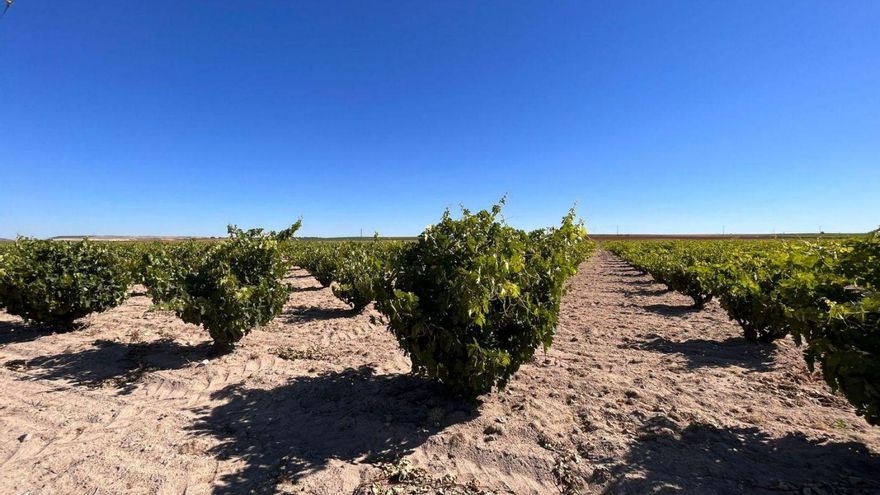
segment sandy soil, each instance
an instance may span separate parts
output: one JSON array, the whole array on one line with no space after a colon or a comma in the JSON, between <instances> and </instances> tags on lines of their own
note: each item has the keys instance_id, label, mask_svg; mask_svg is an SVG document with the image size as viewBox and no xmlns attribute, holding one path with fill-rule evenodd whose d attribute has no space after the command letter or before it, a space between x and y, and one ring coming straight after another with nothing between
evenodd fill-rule
<instances>
[{"instance_id":1,"label":"sandy soil","mask_svg":"<svg viewBox=\"0 0 880 495\"><path fill-rule=\"evenodd\" d=\"M519 493L793 493L880 493L880 431L854 415L846 402L830 393L820 378L807 372L799 351L789 340L775 346L749 345L715 303L693 312L686 297L666 291L609 254L600 252L573 278L554 348L523 367L505 391L487 396L476 407L448 397L429 382L407 375L409 363L387 331L371 322L376 312L354 315L302 271L289 279L296 288L282 317L247 336L234 354L211 358L206 332L153 309L138 288L123 306L89 318L87 328L61 335L23 327L17 319L0 312L0 493L62 494L159 493L359 493L396 485L404 493L420 491Z\"/></svg>"}]
</instances>

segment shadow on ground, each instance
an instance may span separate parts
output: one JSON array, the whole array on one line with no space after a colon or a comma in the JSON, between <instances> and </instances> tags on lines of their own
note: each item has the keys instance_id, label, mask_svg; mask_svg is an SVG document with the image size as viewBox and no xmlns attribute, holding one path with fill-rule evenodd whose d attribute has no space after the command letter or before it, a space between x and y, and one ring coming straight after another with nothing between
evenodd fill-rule
<instances>
[{"instance_id":1,"label":"shadow on ground","mask_svg":"<svg viewBox=\"0 0 880 495\"><path fill-rule=\"evenodd\" d=\"M797 432L776 439L755 427L721 428L706 424L692 424L683 429L666 417L658 416L648 420L624 460L610 470L611 481L603 493L610 494L675 493L688 494L777 494L781 493L872 494L880 493L880 456L872 453L862 444L854 442L836 442L809 438Z\"/></svg>"},{"instance_id":2,"label":"shadow on ground","mask_svg":"<svg viewBox=\"0 0 880 495\"><path fill-rule=\"evenodd\" d=\"M180 368L193 362L202 360L211 356L211 344L206 342L195 346L182 345L171 340L139 343L123 343L106 340L96 340L92 348L84 350L34 358L29 360L3 363L8 367L25 372L32 378L53 380L61 378L86 387L114 386L120 389L121 393L129 393L134 390L141 376L146 373L159 370Z\"/></svg>"},{"instance_id":3,"label":"shadow on ground","mask_svg":"<svg viewBox=\"0 0 880 495\"><path fill-rule=\"evenodd\" d=\"M304 322L330 320L338 318L346 318L359 314L349 309L312 307L299 306L286 310L280 317L284 323L299 323Z\"/></svg>"},{"instance_id":4,"label":"shadow on ground","mask_svg":"<svg viewBox=\"0 0 880 495\"><path fill-rule=\"evenodd\" d=\"M609 274L616 276L622 277L633 278L641 278L647 275L640 273L633 270L609 270Z\"/></svg>"},{"instance_id":5,"label":"shadow on ground","mask_svg":"<svg viewBox=\"0 0 880 495\"><path fill-rule=\"evenodd\" d=\"M681 305L657 304L651 304L642 306L643 309L649 312L665 316L683 316L688 314L700 312L702 308L687 304Z\"/></svg>"},{"instance_id":6,"label":"shadow on ground","mask_svg":"<svg viewBox=\"0 0 880 495\"><path fill-rule=\"evenodd\" d=\"M321 286L309 286L307 287L293 287L289 290L293 293L298 292L310 292L319 291L325 288Z\"/></svg>"},{"instance_id":7,"label":"shadow on ground","mask_svg":"<svg viewBox=\"0 0 880 495\"><path fill-rule=\"evenodd\" d=\"M639 285L643 286L648 285L657 285L657 283L652 280L625 280L624 283L631 285ZM661 292L661 294L664 294L670 290L664 287Z\"/></svg>"},{"instance_id":8,"label":"shadow on ground","mask_svg":"<svg viewBox=\"0 0 880 495\"><path fill-rule=\"evenodd\" d=\"M640 287L625 294L627 296L634 296L632 295L641 296L658 296L666 294L670 292L670 290L666 288L649 289L649 288Z\"/></svg>"},{"instance_id":9,"label":"shadow on ground","mask_svg":"<svg viewBox=\"0 0 880 495\"><path fill-rule=\"evenodd\" d=\"M773 367L773 358L775 351L775 346L767 344L761 344L749 342L739 336L720 341L701 339L691 339L679 342L655 335L649 340L623 343L618 347L670 354L677 354L687 359L687 369L696 369L708 367L721 367L738 366L758 372L770 371Z\"/></svg>"},{"instance_id":10,"label":"shadow on ground","mask_svg":"<svg viewBox=\"0 0 880 495\"><path fill-rule=\"evenodd\" d=\"M310 377L299 378L284 386L268 390L243 388L239 385L230 386L216 393L214 399L227 399L224 405L211 409L196 411L204 415L193 427L196 432L213 436L222 442L211 452L220 459L238 458L247 464L242 470L221 477L222 484L215 487L214 494L273 493L280 477L294 483L305 475L322 470L333 459L364 462L390 461L406 454L449 425L470 420L477 414L473 405L449 397L434 383L409 375L375 375L371 367L362 367Z\"/></svg>"},{"instance_id":11,"label":"shadow on ground","mask_svg":"<svg viewBox=\"0 0 880 495\"><path fill-rule=\"evenodd\" d=\"M670 291L660 284L652 280L623 280L622 283L635 286L647 286L660 285L663 289L664 293Z\"/></svg>"},{"instance_id":12,"label":"shadow on ground","mask_svg":"<svg viewBox=\"0 0 880 495\"><path fill-rule=\"evenodd\" d=\"M6 321L0 323L0 345L4 345L25 342L29 342L48 335L59 332L49 327L32 324L27 324L22 321ZM81 325L68 331L75 331L82 327Z\"/></svg>"}]
</instances>

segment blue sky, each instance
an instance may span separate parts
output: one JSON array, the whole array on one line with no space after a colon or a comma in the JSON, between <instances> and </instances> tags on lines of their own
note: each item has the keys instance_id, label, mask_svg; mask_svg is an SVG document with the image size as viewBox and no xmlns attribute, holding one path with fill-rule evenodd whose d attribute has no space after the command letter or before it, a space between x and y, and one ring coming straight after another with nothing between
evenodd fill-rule
<instances>
[{"instance_id":1,"label":"blue sky","mask_svg":"<svg viewBox=\"0 0 880 495\"><path fill-rule=\"evenodd\" d=\"M526 228L554 224L575 201L591 232L711 233L716 232L866 231L880 225L880 1L464 2L119 1L61 2L17 0L0 24L0 236L82 234L221 235L227 223L278 228L302 215L302 235L417 234L449 207L483 208L507 193L509 223Z\"/></svg>"}]
</instances>

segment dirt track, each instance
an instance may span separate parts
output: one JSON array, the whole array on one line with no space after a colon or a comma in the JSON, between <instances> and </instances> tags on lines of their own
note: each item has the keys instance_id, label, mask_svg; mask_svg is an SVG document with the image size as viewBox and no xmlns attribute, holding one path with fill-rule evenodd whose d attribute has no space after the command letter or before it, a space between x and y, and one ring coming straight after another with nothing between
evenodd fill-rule
<instances>
[{"instance_id":1,"label":"dirt track","mask_svg":"<svg viewBox=\"0 0 880 495\"><path fill-rule=\"evenodd\" d=\"M297 287L282 317L247 336L234 354L210 359L207 333L166 313L151 311L148 298L138 293L119 308L91 317L87 328L66 334L51 334L20 326L19 320L0 312L0 493L62 494L157 493L350 493L384 480L378 463L406 458L438 480L444 475L500 493L649 493L880 493L880 427L872 428L852 413L848 403L830 393L819 377L808 374L799 351L788 339L773 347L743 343L739 330L713 302L702 311L691 311L686 297L669 292L602 251L573 278L554 348L523 367L506 391L487 396L477 408L446 397L430 383L407 375L409 363L387 331L371 323L373 313L352 316L332 294L300 271L289 280Z\"/></svg>"}]
</instances>

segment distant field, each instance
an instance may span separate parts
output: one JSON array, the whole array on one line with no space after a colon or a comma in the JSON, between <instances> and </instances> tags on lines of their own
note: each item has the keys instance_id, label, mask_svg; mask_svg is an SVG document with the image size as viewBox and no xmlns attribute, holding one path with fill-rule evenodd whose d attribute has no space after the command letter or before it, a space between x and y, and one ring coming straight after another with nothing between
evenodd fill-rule
<instances>
[{"instance_id":1,"label":"distant field","mask_svg":"<svg viewBox=\"0 0 880 495\"><path fill-rule=\"evenodd\" d=\"M817 238L832 239L848 238L865 236L867 234L861 233L787 233L785 234L619 234L591 234L590 237L595 240L661 240L665 239L674 240L725 240L742 239L761 240L784 239L813 239Z\"/></svg>"},{"instance_id":2,"label":"distant field","mask_svg":"<svg viewBox=\"0 0 880 495\"><path fill-rule=\"evenodd\" d=\"M665 239L674 240L680 239L707 240L746 239L759 240L782 239L811 239L818 238L829 239L859 237L867 234L861 233L802 233L762 234L657 234L646 233L642 234L590 234L591 238L598 241L625 240L661 240ZM153 241L175 241L191 239L196 240L209 240L223 238L221 237L156 236L140 236L100 235L90 236L84 235L53 236L51 240L77 241L86 238L103 241L126 241L130 242ZM373 236L348 236L346 237L298 237L298 239L309 241L348 241L371 240ZM418 237L412 236L400 236L398 237L379 237L384 240L393 240L412 241ZM0 242L10 242L15 239L8 239L0 238Z\"/></svg>"},{"instance_id":3,"label":"distant field","mask_svg":"<svg viewBox=\"0 0 880 495\"><path fill-rule=\"evenodd\" d=\"M59 236L51 237L50 240L69 241L79 241L87 238L91 240L104 241L127 242L173 241L193 240L200 241L207 241L225 238L223 237L174 236L123 236L109 235L105 236L99 235L75 235L73 236ZM373 236L358 237L360 236L353 236L351 237L297 237L297 239L307 241L365 241L372 240ZM407 241L417 239L413 236L411 237L379 237L383 240L402 240ZM11 239L0 239L0 242L9 241L14 241Z\"/></svg>"}]
</instances>

